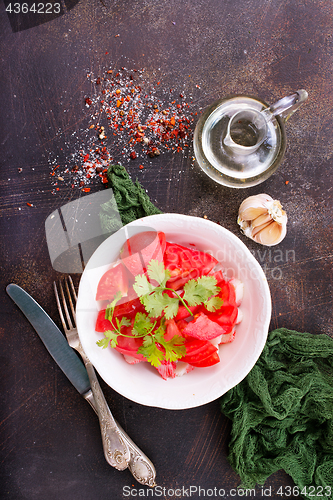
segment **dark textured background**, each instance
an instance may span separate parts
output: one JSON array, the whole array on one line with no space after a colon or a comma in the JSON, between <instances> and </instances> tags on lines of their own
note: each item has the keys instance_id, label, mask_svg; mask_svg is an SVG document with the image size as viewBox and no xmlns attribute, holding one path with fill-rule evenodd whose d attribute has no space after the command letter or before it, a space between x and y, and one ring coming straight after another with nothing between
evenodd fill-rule
<instances>
[{"instance_id":1,"label":"dark textured background","mask_svg":"<svg viewBox=\"0 0 333 500\"><path fill-rule=\"evenodd\" d=\"M12 281L27 289L59 325L51 283L60 276L52 269L45 240L44 222L50 212L81 194L65 185L54 195L50 179L49 153L64 162L71 151L73 136L84 139L86 112L83 99L97 90L86 78L88 71L97 76L110 67L130 66L144 69L147 77L192 96L192 108L198 112L217 98L234 93L249 93L270 103L300 88L308 90L309 99L287 124L288 146L284 161L278 171L262 185L246 190L232 190L213 183L193 165L191 149L187 154L162 154L141 171L138 167L140 160L125 164L133 179L138 178L160 210L208 218L223 225L242 239L264 268L270 285L273 304L271 328L282 326L296 330L333 335L332 312L332 169L333 136L332 107L333 60L332 49L333 8L331 2L291 0L121 0L60 1L64 14L48 22L42 17L7 16L5 9L9 2L0 3L1 42L0 217L1 286L0 359L1 381L0 404L0 498L11 500L91 500L123 498L123 486L135 484L129 472L118 472L110 468L103 458L96 416L75 391L51 358L30 326L5 293L5 286ZM166 488L165 499L173 498L171 488L194 485L204 488L235 488L240 481L227 462L227 446L231 423L219 412L219 400L194 410L172 411L140 406L122 397L103 384L107 399L117 419L156 465L158 484ZM289 217L287 237L279 246L280 253L260 247L240 234L236 222L239 204L248 195L265 192L280 200ZM282 470L269 478L265 486L272 487L271 498L281 498L276 493L278 486L294 484Z\"/></svg>"}]
</instances>

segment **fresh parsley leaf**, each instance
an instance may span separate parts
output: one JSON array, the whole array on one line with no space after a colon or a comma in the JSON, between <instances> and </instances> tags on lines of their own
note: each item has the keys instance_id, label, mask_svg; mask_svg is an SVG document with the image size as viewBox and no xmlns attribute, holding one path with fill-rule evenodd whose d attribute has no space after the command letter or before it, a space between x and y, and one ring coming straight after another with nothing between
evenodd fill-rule
<instances>
[{"instance_id":1,"label":"fresh parsley leaf","mask_svg":"<svg viewBox=\"0 0 333 500\"><path fill-rule=\"evenodd\" d=\"M216 279L211 276L204 276L200 277L196 280L193 279L188 281L184 286L184 291L183 300L187 302L189 306L193 306L198 305L205 302L211 297L217 294L220 290L220 288L216 286Z\"/></svg>"},{"instance_id":2,"label":"fresh parsley leaf","mask_svg":"<svg viewBox=\"0 0 333 500\"><path fill-rule=\"evenodd\" d=\"M106 307L105 318L109 320L110 321L112 321L113 313L115 307L117 302L119 301L122 296L122 295L120 291L118 291L115 296L113 301Z\"/></svg>"},{"instance_id":3,"label":"fresh parsley leaf","mask_svg":"<svg viewBox=\"0 0 333 500\"><path fill-rule=\"evenodd\" d=\"M158 367L164 359L164 355L162 351L157 347L155 340L151 335L147 335L143 340L143 344L138 350L138 352L142 354L154 367Z\"/></svg>"},{"instance_id":4,"label":"fresh parsley leaf","mask_svg":"<svg viewBox=\"0 0 333 500\"><path fill-rule=\"evenodd\" d=\"M213 296L205 302L204 303L206 308L209 312L213 312L219 309L223 305L223 301L220 297L216 296Z\"/></svg>"},{"instance_id":5,"label":"fresh parsley leaf","mask_svg":"<svg viewBox=\"0 0 333 500\"><path fill-rule=\"evenodd\" d=\"M183 337L176 335L168 341L165 340L164 336L162 331L157 331L155 334L155 338L158 343L165 349L165 359L170 362L178 360L186 354L186 349L184 345L185 339Z\"/></svg>"},{"instance_id":6,"label":"fresh parsley leaf","mask_svg":"<svg viewBox=\"0 0 333 500\"><path fill-rule=\"evenodd\" d=\"M217 285L217 281L215 277L213 276L202 276L197 279L197 280L199 284L204 286L207 291L207 293L211 295L215 295L219 293L220 289Z\"/></svg>"},{"instance_id":7,"label":"fresh parsley leaf","mask_svg":"<svg viewBox=\"0 0 333 500\"><path fill-rule=\"evenodd\" d=\"M146 336L152 330L154 325L151 321L149 317L144 313L140 312L136 314L133 326L132 332L134 336L143 337L141 336Z\"/></svg>"},{"instance_id":8,"label":"fresh parsley leaf","mask_svg":"<svg viewBox=\"0 0 333 500\"><path fill-rule=\"evenodd\" d=\"M150 279L157 281L160 286L165 287L166 283L170 276L170 272L169 271L165 269L163 262L161 262L157 260L151 260L148 265L147 268L148 275Z\"/></svg>"},{"instance_id":9,"label":"fresh parsley leaf","mask_svg":"<svg viewBox=\"0 0 333 500\"><path fill-rule=\"evenodd\" d=\"M198 286L198 284L196 280L192 279L187 282L184 286L184 291L183 300L187 302L189 306L193 306L201 304L203 300L202 295L205 291L204 287L202 287Z\"/></svg>"},{"instance_id":10,"label":"fresh parsley leaf","mask_svg":"<svg viewBox=\"0 0 333 500\"><path fill-rule=\"evenodd\" d=\"M131 324L131 320L126 317L123 316L120 321L118 320L120 319L116 318L116 322L118 330L120 330L122 326L130 326Z\"/></svg>"},{"instance_id":11,"label":"fresh parsley leaf","mask_svg":"<svg viewBox=\"0 0 333 500\"><path fill-rule=\"evenodd\" d=\"M108 330L104 332L104 335L106 337L96 342L96 344L104 349L108 347L108 346L110 342L111 347L115 347L118 345L118 341L117 340L118 334L113 331L109 330Z\"/></svg>"},{"instance_id":12,"label":"fresh parsley leaf","mask_svg":"<svg viewBox=\"0 0 333 500\"><path fill-rule=\"evenodd\" d=\"M142 297L142 301L147 311L151 317L156 317L161 316L164 310L166 319L170 319L177 314L178 309L179 305L179 299L170 296L162 292L164 291L160 289L149 295Z\"/></svg>"},{"instance_id":13,"label":"fresh parsley leaf","mask_svg":"<svg viewBox=\"0 0 333 500\"><path fill-rule=\"evenodd\" d=\"M146 276L144 275L139 275L135 277L135 282L133 286L134 291L136 292L139 297L149 294L154 290L154 288L149 282Z\"/></svg>"},{"instance_id":14,"label":"fresh parsley leaf","mask_svg":"<svg viewBox=\"0 0 333 500\"><path fill-rule=\"evenodd\" d=\"M180 301L188 310L191 315L189 307L197 305L204 304L208 311L212 312L222 307L223 301L217 296L220 290L216 280L213 276L205 276L190 280L184 285L184 292L183 296L165 285L170 277L170 272L166 270L163 263L156 260L151 260L147 267L147 275L137 275L133 287L149 315L140 312L136 314L131 334L135 337L143 339L143 344L138 350L153 366L158 367L163 360L172 362L181 358L187 353L184 344L185 338L175 335L170 341L165 340L165 321L177 315ZM122 296L120 291L107 307L105 316L111 323L114 330L104 331L104 338L96 342L98 346L105 348L109 345L116 348L118 341L118 336L129 336L121 331L123 326L127 327L132 324L131 320L125 317L113 319L115 305ZM159 325L156 329L157 319L152 318L159 318ZM154 286L150 281L156 282L159 286ZM171 296L166 291L173 292Z\"/></svg>"},{"instance_id":15,"label":"fresh parsley leaf","mask_svg":"<svg viewBox=\"0 0 333 500\"><path fill-rule=\"evenodd\" d=\"M164 308L165 318L167 319L171 319L176 316L179 308L179 300L176 298L172 298L170 297L169 296L167 306L166 304Z\"/></svg>"}]
</instances>

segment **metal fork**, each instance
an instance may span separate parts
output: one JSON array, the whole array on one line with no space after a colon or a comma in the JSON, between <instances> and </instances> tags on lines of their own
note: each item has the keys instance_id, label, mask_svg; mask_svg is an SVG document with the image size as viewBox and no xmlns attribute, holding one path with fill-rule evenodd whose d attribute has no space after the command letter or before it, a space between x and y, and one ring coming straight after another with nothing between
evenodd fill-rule
<instances>
[{"instance_id":1,"label":"metal fork","mask_svg":"<svg viewBox=\"0 0 333 500\"><path fill-rule=\"evenodd\" d=\"M72 278L69 275L64 282L64 286L59 282L60 298L56 283L54 282L54 291L61 320L69 345L79 352L87 370L91 386L92 395L90 391L84 396L98 415L100 424L104 452L107 462L112 466L119 470L123 470L128 467L135 478L139 483L154 487L155 483L156 472L153 464L146 456L133 442L116 421L112 415L100 386L93 366L84 351L80 342L76 326L75 306L77 298ZM67 301L65 297L64 287L67 295Z\"/></svg>"}]
</instances>

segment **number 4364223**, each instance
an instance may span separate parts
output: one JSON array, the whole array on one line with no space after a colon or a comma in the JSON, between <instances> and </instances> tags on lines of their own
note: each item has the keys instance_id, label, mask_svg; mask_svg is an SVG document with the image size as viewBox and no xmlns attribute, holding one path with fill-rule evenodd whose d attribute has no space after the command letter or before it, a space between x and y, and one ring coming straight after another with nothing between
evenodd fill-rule
<instances>
[{"instance_id":1,"label":"number 4364223","mask_svg":"<svg viewBox=\"0 0 333 500\"><path fill-rule=\"evenodd\" d=\"M33 13L40 14L57 14L61 13L61 3L41 3L43 2L34 3L30 6L26 3L21 4L16 2L17 3L9 3L6 8L6 12L10 13L19 14Z\"/></svg>"}]
</instances>

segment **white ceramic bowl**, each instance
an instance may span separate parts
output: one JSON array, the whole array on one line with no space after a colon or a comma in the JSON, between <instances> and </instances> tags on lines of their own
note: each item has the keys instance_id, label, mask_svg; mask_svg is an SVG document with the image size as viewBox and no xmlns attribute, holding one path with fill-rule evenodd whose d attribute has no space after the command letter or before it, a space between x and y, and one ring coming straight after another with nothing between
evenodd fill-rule
<instances>
[{"instance_id":1,"label":"white ceramic bowl","mask_svg":"<svg viewBox=\"0 0 333 500\"><path fill-rule=\"evenodd\" d=\"M215 400L240 382L250 371L259 357L266 342L271 315L271 301L269 287L262 268L241 240L223 227L205 219L177 214L161 214L139 219L126 226L103 242L92 255L82 275L79 287L77 307L77 326L82 345L89 358L104 381L116 391L125 397L140 404L168 409L185 409L199 406ZM94 299L99 279L105 271L118 257L120 249L128 236L151 228L166 233L166 240L185 245L194 244L198 249L212 253L223 264L228 276L239 278L244 284L244 296L241 307L244 320L237 326L234 342L220 346L220 363L208 368L197 368L185 375L173 379L163 380L154 367L147 363L128 365L120 353L111 348L102 349L95 344L98 339L103 338L103 334L95 332L95 323L98 312L98 305Z\"/></svg>"}]
</instances>

